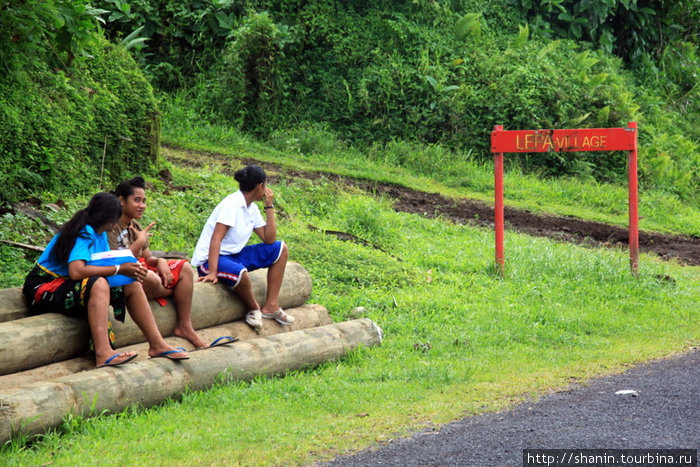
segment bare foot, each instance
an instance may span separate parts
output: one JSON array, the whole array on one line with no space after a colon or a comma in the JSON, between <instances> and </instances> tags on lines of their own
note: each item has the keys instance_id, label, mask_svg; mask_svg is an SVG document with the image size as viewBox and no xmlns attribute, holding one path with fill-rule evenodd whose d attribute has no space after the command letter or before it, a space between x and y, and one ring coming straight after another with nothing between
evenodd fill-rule
<instances>
[{"instance_id":1,"label":"bare foot","mask_svg":"<svg viewBox=\"0 0 700 467\"><path fill-rule=\"evenodd\" d=\"M262 314L271 314L276 312L280 308L279 304L270 304L266 303L261 309Z\"/></svg>"},{"instance_id":2,"label":"bare foot","mask_svg":"<svg viewBox=\"0 0 700 467\"><path fill-rule=\"evenodd\" d=\"M210 345L196 333L194 329L183 329L179 327L174 330L174 334L178 337L186 339L194 345L196 349L206 348Z\"/></svg>"}]
</instances>

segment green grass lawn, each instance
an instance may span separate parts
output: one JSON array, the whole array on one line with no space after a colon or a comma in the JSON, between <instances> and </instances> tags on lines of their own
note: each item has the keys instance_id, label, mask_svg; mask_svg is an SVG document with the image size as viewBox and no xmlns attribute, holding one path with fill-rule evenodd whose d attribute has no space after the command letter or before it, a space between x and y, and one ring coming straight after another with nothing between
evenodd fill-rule
<instances>
[{"instance_id":1,"label":"green grass lawn","mask_svg":"<svg viewBox=\"0 0 700 467\"><path fill-rule=\"evenodd\" d=\"M192 392L158 406L88 419L67 417L62 432L45 435L29 447L20 438L0 449L2 465L69 465L102 462L121 465L176 464L295 465L326 459L464 416L502 409L599 375L622 371L635 363L687 350L700 342L700 267L684 267L642 254L638 278L630 274L626 250L594 249L509 232L507 238L507 271L504 279L493 271L493 231L392 211L391 201L350 190L323 178L313 181L288 178L282 169L274 189L279 210L279 236L290 245L290 259L304 265L314 281L310 302L325 305L335 321L351 319L357 306L383 329L386 338L380 347L356 350L344 358L280 377L220 384L206 392ZM191 252L204 220L219 199L236 188L233 180L214 165L196 170L173 165L174 184L193 186L192 190L163 195L161 182L150 192L145 221L159 221L151 248ZM447 186L374 161L341 163L340 155L304 157L271 149L241 151L233 142L209 139L209 147L221 151L224 146L237 157L252 157L299 168L323 168L336 172L394 180L421 189L463 196L476 188ZM598 186L582 184L555 198L548 195L550 184L532 182L518 198L511 189L511 200L536 199L542 212L572 211L582 215L599 210L623 224L626 213L613 213L600 196ZM19 285L32 255L0 246L0 287ZM48 240L48 236L33 220L3 218L0 238ZM661 214L652 216L656 229L691 233L698 228L698 212L689 206L689 225L665 224ZM337 239L308 229L309 222L319 228L345 231L379 246L381 250ZM80 207L86 197L69 200L71 211ZM68 213L56 213L56 221L64 220ZM487 178L479 171L473 180Z\"/></svg>"}]
</instances>

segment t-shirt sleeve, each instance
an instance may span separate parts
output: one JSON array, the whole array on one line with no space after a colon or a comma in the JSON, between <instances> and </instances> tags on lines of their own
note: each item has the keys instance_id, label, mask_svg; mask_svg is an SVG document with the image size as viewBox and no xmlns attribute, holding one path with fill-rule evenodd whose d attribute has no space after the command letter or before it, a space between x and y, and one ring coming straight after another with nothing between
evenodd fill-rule
<instances>
[{"instance_id":1,"label":"t-shirt sleeve","mask_svg":"<svg viewBox=\"0 0 700 467\"><path fill-rule=\"evenodd\" d=\"M240 216L241 210L236 208L236 206L232 203L228 203L222 206L221 206L216 215L214 220L214 224L219 223L226 225L230 227L237 225L238 222L240 222Z\"/></svg>"},{"instance_id":2,"label":"t-shirt sleeve","mask_svg":"<svg viewBox=\"0 0 700 467\"><path fill-rule=\"evenodd\" d=\"M69 255L68 263L78 260L90 261L91 257L91 248L94 249L94 238L87 238L83 236L78 236L76 239L75 244Z\"/></svg>"}]
</instances>

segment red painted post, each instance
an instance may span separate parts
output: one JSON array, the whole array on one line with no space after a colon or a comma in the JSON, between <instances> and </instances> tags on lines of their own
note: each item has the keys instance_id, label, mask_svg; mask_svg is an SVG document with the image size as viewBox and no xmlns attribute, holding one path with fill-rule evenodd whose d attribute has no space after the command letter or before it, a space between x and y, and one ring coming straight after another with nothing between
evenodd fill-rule
<instances>
[{"instance_id":1,"label":"red painted post","mask_svg":"<svg viewBox=\"0 0 700 467\"><path fill-rule=\"evenodd\" d=\"M630 251L630 263L631 271L636 276L638 272L639 250L638 225L638 194L637 161L637 122L628 122L628 130L634 132L634 146L632 150L628 151L628 187L629 209L629 236L628 240Z\"/></svg>"},{"instance_id":2,"label":"red painted post","mask_svg":"<svg viewBox=\"0 0 700 467\"><path fill-rule=\"evenodd\" d=\"M504 253L504 200L503 177L503 152L494 153L495 204L494 211L495 218L494 223L495 232L496 268L501 275L504 275L505 262ZM503 125L495 125L493 131L503 131Z\"/></svg>"},{"instance_id":3,"label":"red painted post","mask_svg":"<svg viewBox=\"0 0 700 467\"><path fill-rule=\"evenodd\" d=\"M628 151L629 236L630 258L630 266L634 275L638 273L639 251L638 217L637 140L637 122L628 122L628 128L593 128L552 130L548 129L530 130L514 130L504 131L502 125L495 125L491 135L491 150L494 155L495 200L494 215L495 219L496 267L503 277L505 264L504 251L503 153L508 152L551 152L602 151Z\"/></svg>"}]
</instances>

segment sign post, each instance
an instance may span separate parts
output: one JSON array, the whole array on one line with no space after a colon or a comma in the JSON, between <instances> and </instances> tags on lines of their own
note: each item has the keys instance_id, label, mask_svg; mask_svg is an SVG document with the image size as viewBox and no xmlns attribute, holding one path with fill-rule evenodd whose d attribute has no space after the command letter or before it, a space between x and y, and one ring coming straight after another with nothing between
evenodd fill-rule
<instances>
[{"instance_id":1,"label":"sign post","mask_svg":"<svg viewBox=\"0 0 700 467\"><path fill-rule=\"evenodd\" d=\"M491 135L491 150L494 155L494 182L495 198L494 217L496 252L496 268L503 276L505 267L504 244L503 166L503 154L507 152L517 153L532 152L619 151L628 151L628 186L630 266L633 274L637 275L639 250L638 231L638 195L637 172L637 122L629 122L627 128L573 129L549 130L518 130L504 131L502 125L495 125Z\"/></svg>"}]
</instances>

